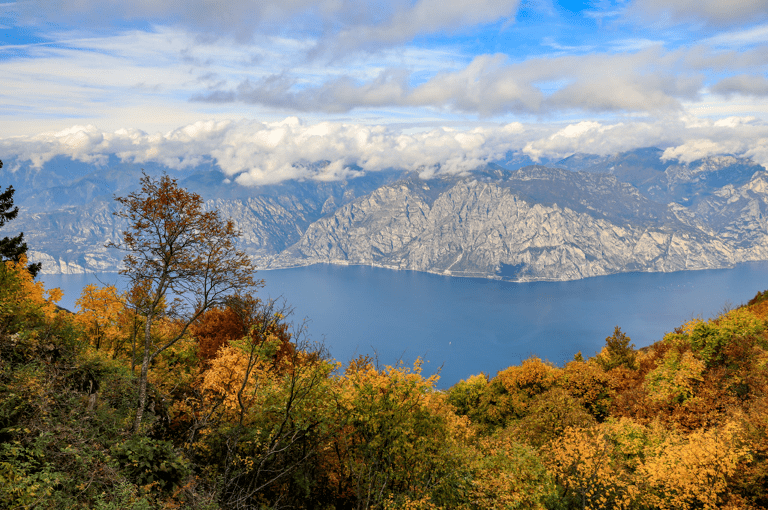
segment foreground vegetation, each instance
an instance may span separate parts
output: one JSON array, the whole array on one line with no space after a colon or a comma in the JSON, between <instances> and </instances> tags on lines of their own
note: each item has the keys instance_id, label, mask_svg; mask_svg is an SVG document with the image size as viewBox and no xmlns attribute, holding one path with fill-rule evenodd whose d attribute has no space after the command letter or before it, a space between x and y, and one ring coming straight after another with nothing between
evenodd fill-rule
<instances>
[{"instance_id":1,"label":"foreground vegetation","mask_svg":"<svg viewBox=\"0 0 768 510\"><path fill-rule=\"evenodd\" d=\"M142 343L144 317L128 304L137 296L121 295L112 288L86 287L74 314L56 308L57 293L34 283L23 260L5 263L0 272L0 508L479 508L765 508L768 504L768 294L759 294L748 304L709 321L692 320L647 349L635 350L618 328L595 358L575 360L559 368L533 357L490 378L481 373L442 392L416 366L377 367L365 356L344 367L328 358L320 348L302 341L276 306L244 295L208 312L171 348L158 355L149 372L149 390L141 430L133 432L138 385L134 348ZM168 317L152 325L157 342L177 334L178 324Z\"/></svg>"},{"instance_id":2,"label":"foreground vegetation","mask_svg":"<svg viewBox=\"0 0 768 510\"><path fill-rule=\"evenodd\" d=\"M233 246L237 231L214 212L204 212L200 197L178 189L172 179L144 177L142 189L121 200L131 225L118 247L125 249L130 290L122 295L113 287L85 287L73 314L56 306L61 293L36 284L22 249L0 262L0 508L134 509L171 508L212 509L283 508L334 509L662 509L767 508L768 496L768 292L712 320L691 320L650 347L636 350L618 326L600 353L586 360L579 354L562 368L533 357L494 376L475 375L445 391L436 389L437 376L422 375L421 364L380 367L365 355L344 366L330 358L321 346L309 343L278 304L257 300L249 262Z\"/></svg>"}]
</instances>

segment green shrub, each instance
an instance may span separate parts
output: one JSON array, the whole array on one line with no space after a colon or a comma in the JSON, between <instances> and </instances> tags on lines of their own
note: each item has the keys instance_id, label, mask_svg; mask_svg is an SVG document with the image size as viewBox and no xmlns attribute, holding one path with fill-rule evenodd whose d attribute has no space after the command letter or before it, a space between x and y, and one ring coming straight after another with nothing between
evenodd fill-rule
<instances>
[{"instance_id":1,"label":"green shrub","mask_svg":"<svg viewBox=\"0 0 768 510\"><path fill-rule=\"evenodd\" d=\"M189 474L187 463L180 455L175 452L171 443L167 441L155 440L145 437L135 437L111 448L112 456L120 464L120 468L131 481L142 487L150 487L151 490L165 492L179 485Z\"/></svg>"},{"instance_id":2,"label":"green shrub","mask_svg":"<svg viewBox=\"0 0 768 510\"><path fill-rule=\"evenodd\" d=\"M765 330L765 324L763 320L757 317L748 310L741 308L722 316L715 321L701 322L695 325L689 336L692 349L704 360L708 367L725 362L724 353L725 347L736 339L755 335Z\"/></svg>"}]
</instances>

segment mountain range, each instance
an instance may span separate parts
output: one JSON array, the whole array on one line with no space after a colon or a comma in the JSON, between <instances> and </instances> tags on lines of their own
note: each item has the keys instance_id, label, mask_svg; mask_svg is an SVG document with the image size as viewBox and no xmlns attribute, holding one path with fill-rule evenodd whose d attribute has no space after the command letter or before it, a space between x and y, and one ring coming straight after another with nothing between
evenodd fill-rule
<instances>
[{"instance_id":1,"label":"mountain range","mask_svg":"<svg viewBox=\"0 0 768 510\"><path fill-rule=\"evenodd\" d=\"M211 161L180 172L157 165L125 163L114 157L97 165L56 157L37 169L9 158L0 173L0 186L14 185L20 217L5 228L24 231L32 260L43 262L43 273L72 273L118 270L123 253L103 247L107 241L117 241L124 226L112 213L117 207L114 197L125 195L137 187L142 170L153 176L166 172L206 200L206 206L232 218L242 232L242 246L260 268L281 268L319 263L359 264L460 276L486 277L520 281L565 280L630 271L672 271L729 267L740 262L768 259L768 224L764 216L768 202L768 171L751 160L722 155L687 163L664 159L659 148L644 148L609 156L575 154L563 160L534 163L525 156L510 154L507 158L459 175L437 174L429 178L396 169L369 173L346 180L327 182L293 180L250 188L235 183Z\"/></svg>"}]
</instances>

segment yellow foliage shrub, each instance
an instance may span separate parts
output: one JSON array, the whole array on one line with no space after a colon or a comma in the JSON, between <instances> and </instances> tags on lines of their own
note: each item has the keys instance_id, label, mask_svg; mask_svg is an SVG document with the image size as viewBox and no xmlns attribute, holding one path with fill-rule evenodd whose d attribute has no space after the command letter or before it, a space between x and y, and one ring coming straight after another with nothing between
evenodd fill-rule
<instances>
[{"instance_id":1,"label":"yellow foliage shrub","mask_svg":"<svg viewBox=\"0 0 768 510\"><path fill-rule=\"evenodd\" d=\"M200 389L212 398L219 397L223 399L222 405L232 417L242 408L249 410L258 404L259 396L264 393L256 391L258 387L272 384L264 362L258 359L249 367L249 356L240 349L230 346L224 346L219 351L217 357L212 360L210 369L205 372Z\"/></svg>"},{"instance_id":2,"label":"yellow foliage shrub","mask_svg":"<svg viewBox=\"0 0 768 510\"><path fill-rule=\"evenodd\" d=\"M544 508L543 502L554 490L554 484L534 449L528 447L516 442L508 434L498 434L481 438L477 443L477 452L476 469L471 491L472 509L493 510L500 508L511 509L527 509L536 510Z\"/></svg>"},{"instance_id":3,"label":"yellow foliage shrub","mask_svg":"<svg viewBox=\"0 0 768 510\"><path fill-rule=\"evenodd\" d=\"M580 503L585 510L629 509L639 492L631 472L623 461L621 453L612 437L613 430L607 425L584 428L570 428L549 446L544 457L553 475L564 490L563 497Z\"/></svg>"},{"instance_id":4,"label":"yellow foliage shrub","mask_svg":"<svg viewBox=\"0 0 768 510\"><path fill-rule=\"evenodd\" d=\"M644 485L643 504L662 510L675 510L696 509L714 510L721 507L721 497L727 489L727 481L734 473L740 462L749 459L749 451L740 445L737 437L739 432L737 425L731 421L723 427L706 431L695 431L687 436L671 433L646 451L646 461L639 467L638 474Z\"/></svg>"},{"instance_id":5,"label":"yellow foliage shrub","mask_svg":"<svg viewBox=\"0 0 768 510\"><path fill-rule=\"evenodd\" d=\"M58 309L56 305L63 295L61 289L55 288L46 290L42 282L35 282L32 276L27 269L28 262L26 255L21 255L19 261L4 261L4 278L12 279L15 284L14 287L5 282L6 291L10 290L11 295L3 295L4 306L32 306L40 309L48 320L53 319Z\"/></svg>"}]
</instances>

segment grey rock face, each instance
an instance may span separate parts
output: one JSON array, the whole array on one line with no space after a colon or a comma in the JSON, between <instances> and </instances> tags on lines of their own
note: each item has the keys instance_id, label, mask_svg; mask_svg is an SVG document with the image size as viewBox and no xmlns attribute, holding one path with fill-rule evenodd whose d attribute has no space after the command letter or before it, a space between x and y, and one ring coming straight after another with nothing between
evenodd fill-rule
<instances>
[{"instance_id":1,"label":"grey rock face","mask_svg":"<svg viewBox=\"0 0 768 510\"><path fill-rule=\"evenodd\" d=\"M233 219L242 233L241 245L260 267L277 268L318 263L361 264L463 276L473 276L521 280L567 280L627 271L672 271L726 267L744 261L768 259L768 171L750 161L726 156L709 158L689 164L661 160L662 150L644 149L607 158L580 154L560 162L584 172L534 165L512 170L493 164L461 176L444 176L426 180L393 171L335 183L289 182L252 189L224 183L224 175L210 169L181 177L179 182L207 198L205 206ZM135 169L106 177L81 171L77 179L50 178L56 187L26 191L29 200L13 227L25 232L32 260L43 262L43 272L75 272L117 270L124 254L104 248L105 241L118 241L123 227L111 213L116 205L90 184L104 181L107 192L122 193Z\"/></svg>"},{"instance_id":2,"label":"grey rock face","mask_svg":"<svg viewBox=\"0 0 768 510\"><path fill-rule=\"evenodd\" d=\"M98 271L116 271L119 267L122 256L119 252L105 248L106 243L119 241L124 225L111 214L114 209L112 202L98 201L90 203L87 207L70 206L53 211L33 213L26 209L20 212L19 219L14 226L25 233L25 238L29 248L28 256L33 261L43 263L42 272L70 274Z\"/></svg>"},{"instance_id":3,"label":"grey rock face","mask_svg":"<svg viewBox=\"0 0 768 510\"><path fill-rule=\"evenodd\" d=\"M677 229L662 225L654 227L613 222L605 218L606 214L575 211L571 208L530 202L512 188L498 183L488 183L468 179L456 182L430 203L426 195L431 183L414 181L387 186L338 210L333 214L312 224L299 241L272 260L271 267L282 267L299 263L334 263L361 264L465 276L490 276L521 280L567 280L626 271L671 271L728 266L734 262L734 249L706 232L684 226L669 212L670 221Z\"/></svg>"}]
</instances>

